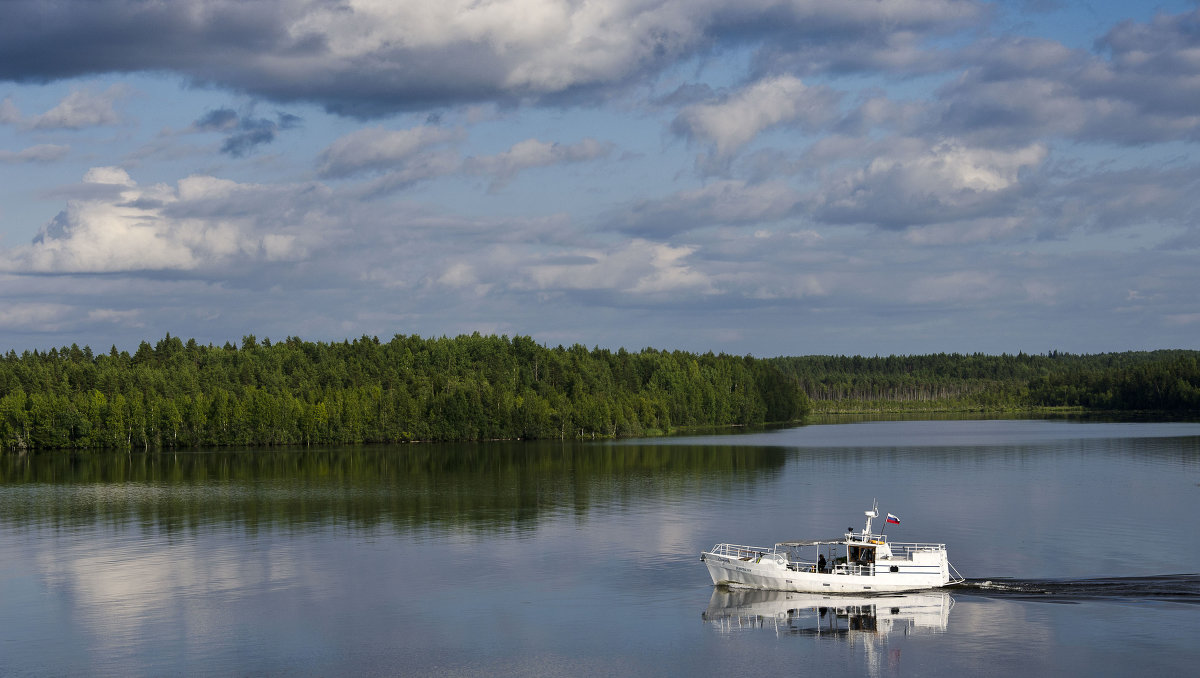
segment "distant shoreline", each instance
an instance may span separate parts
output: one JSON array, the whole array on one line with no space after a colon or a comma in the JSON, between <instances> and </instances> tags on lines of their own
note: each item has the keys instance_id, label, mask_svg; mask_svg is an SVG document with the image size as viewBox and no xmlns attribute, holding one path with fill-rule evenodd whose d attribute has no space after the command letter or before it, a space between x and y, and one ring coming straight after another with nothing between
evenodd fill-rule
<instances>
[{"instance_id":1,"label":"distant shoreline","mask_svg":"<svg viewBox=\"0 0 1200 678\"><path fill-rule=\"evenodd\" d=\"M290 337L278 343L244 336L241 345L207 346L168 335L153 345L143 342L134 354L114 349L104 355L76 346L0 357L0 449L13 451L119 449L123 450L458 441L621 439L805 422L805 416L855 416L978 415L1178 417L1200 412L1200 352L1177 350L1090 355L1036 355L816 356L769 358L647 349L636 351L541 346L530 338L475 334L449 339L398 335L386 343L373 336L335 343L309 342Z\"/></svg>"}]
</instances>

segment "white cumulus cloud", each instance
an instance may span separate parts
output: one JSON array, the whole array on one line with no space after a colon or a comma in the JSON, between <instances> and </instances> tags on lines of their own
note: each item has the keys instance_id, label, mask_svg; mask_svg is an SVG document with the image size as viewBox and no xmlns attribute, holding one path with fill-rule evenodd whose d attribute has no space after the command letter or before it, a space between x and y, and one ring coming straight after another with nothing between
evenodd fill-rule
<instances>
[{"instance_id":1,"label":"white cumulus cloud","mask_svg":"<svg viewBox=\"0 0 1200 678\"><path fill-rule=\"evenodd\" d=\"M814 207L816 216L831 222L875 224L887 228L899 228L1007 215L1011 206L1001 200L1005 192L1018 188L1022 171L1039 167L1048 155L1047 147L1039 143L1011 150L971 147L956 142L946 141L923 149L920 143L900 143L891 153L881 153L864 167L835 175L817 194Z\"/></svg>"},{"instance_id":2,"label":"white cumulus cloud","mask_svg":"<svg viewBox=\"0 0 1200 678\"><path fill-rule=\"evenodd\" d=\"M321 217L321 211L312 208L328 191L312 186L259 186L199 175L182 179L174 189L166 185L140 186L121 167L100 167L87 171L81 196L68 201L66 208L41 229L31 245L0 251L0 267L9 271L47 273L97 273L162 270L187 271L226 263L235 258L266 261L288 260L302 257L317 236L310 222Z\"/></svg>"}]
</instances>

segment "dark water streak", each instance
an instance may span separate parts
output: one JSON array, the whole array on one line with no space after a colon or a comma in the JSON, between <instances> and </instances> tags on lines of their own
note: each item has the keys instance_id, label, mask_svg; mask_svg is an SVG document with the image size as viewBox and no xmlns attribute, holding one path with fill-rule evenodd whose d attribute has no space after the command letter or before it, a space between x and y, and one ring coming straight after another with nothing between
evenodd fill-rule
<instances>
[{"instance_id":1,"label":"dark water streak","mask_svg":"<svg viewBox=\"0 0 1200 678\"><path fill-rule=\"evenodd\" d=\"M1092 600L1112 600L1173 602L1200 605L1200 574L1170 574L1156 576L1110 577L1066 580L1056 579L1014 579L1010 578L982 579L970 579L949 589L954 595L973 595L1004 599L1014 599L1047 602L1072 602Z\"/></svg>"}]
</instances>

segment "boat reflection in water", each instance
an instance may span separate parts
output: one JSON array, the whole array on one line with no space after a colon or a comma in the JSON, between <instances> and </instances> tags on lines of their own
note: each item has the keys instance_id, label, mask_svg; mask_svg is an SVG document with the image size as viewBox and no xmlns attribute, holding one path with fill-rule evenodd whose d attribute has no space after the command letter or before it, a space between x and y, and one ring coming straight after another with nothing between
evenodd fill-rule
<instances>
[{"instance_id":1,"label":"boat reflection in water","mask_svg":"<svg viewBox=\"0 0 1200 678\"><path fill-rule=\"evenodd\" d=\"M724 632L750 628L772 629L781 634L841 637L852 639L858 636L885 638L890 634L941 633L946 631L949 615L954 603L953 599L946 591L929 591L876 595L836 595L733 588L719 586L714 589L708 608L702 614L703 619Z\"/></svg>"}]
</instances>

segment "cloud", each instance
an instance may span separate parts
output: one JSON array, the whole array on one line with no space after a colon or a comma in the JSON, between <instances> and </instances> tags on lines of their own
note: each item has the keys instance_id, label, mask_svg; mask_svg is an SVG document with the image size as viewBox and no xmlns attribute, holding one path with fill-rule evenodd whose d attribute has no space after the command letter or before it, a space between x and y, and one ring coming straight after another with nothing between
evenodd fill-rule
<instances>
[{"instance_id":1,"label":"cloud","mask_svg":"<svg viewBox=\"0 0 1200 678\"><path fill-rule=\"evenodd\" d=\"M712 283L707 276L688 265L687 260L696 248L685 246L674 246L636 238L619 246L604 250L584 250L573 252L571 258L564 260L560 256L522 265L523 282L516 283L515 287L528 287L541 291L606 291L636 295L649 295L672 292L708 293L713 291Z\"/></svg>"},{"instance_id":2,"label":"cloud","mask_svg":"<svg viewBox=\"0 0 1200 678\"><path fill-rule=\"evenodd\" d=\"M517 174L526 169L589 161L610 155L615 146L610 142L600 142L589 137L575 144L563 144L543 141L536 139L527 139L514 145L507 151L494 155L467 158L464 163L464 170L470 173L487 175L493 178L489 191L495 191L509 183Z\"/></svg>"},{"instance_id":3,"label":"cloud","mask_svg":"<svg viewBox=\"0 0 1200 678\"><path fill-rule=\"evenodd\" d=\"M717 157L725 158L751 141L761 132L780 124L793 123L812 128L829 122L835 115L839 96L827 87L808 87L795 77L784 75L758 81L716 102L690 105L684 108L676 118L672 126L677 134L713 144Z\"/></svg>"},{"instance_id":4,"label":"cloud","mask_svg":"<svg viewBox=\"0 0 1200 678\"><path fill-rule=\"evenodd\" d=\"M1191 118L1200 107L1200 9L1175 15L1157 13L1149 23L1139 23L1129 20L1122 21L1097 42L1097 47L1110 55L1110 71L1086 82L1089 88L1102 91L1103 85L1110 85L1112 90L1140 103L1143 111L1151 111Z\"/></svg>"},{"instance_id":5,"label":"cloud","mask_svg":"<svg viewBox=\"0 0 1200 678\"><path fill-rule=\"evenodd\" d=\"M0 309L0 324L9 329L21 332L39 332L72 330L82 323L115 324L139 326L138 317L141 313L136 310L119 310L104 308L84 308L80 306L56 302L15 302L6 300L5 304Z\"/></svg>"},{"instance_id":6,"label":"cloud","mask_svg":"<svg viewBox=\"0 0 1200 678\"><path fill-rule=\"evenodd\" d=\"M408 188L417 183L453 174L461 170L462 160L456 151L433 151L416 154L397 163L397 169L388 171L361 187L360 194L363 198L370 199L378 198Z\"/></svg>"},{"instance_id":7,"label":"cloud","mask_svg":"<svg viewBox=\"0 0 1200 678\"><path fill-rule=\"evenodd\" d=\"M191 125L193 130L203 132L219 132L225 134L226 138L221 147L221 152L237 157L243 157L259 146L273 142L280 131L291 129L299 125L301 121L299 117L288 113L278 112L275 120L241 115L231 109L225 108L217 108L209 111Z\"/></svg>"},{"instance_id":8,"label":"cloud","mask_svg":"<svg viewBox=\"0 0 1200 678\"><path fill-rule=\"evenodd\" d=\"M21 122L22 116L19 110L13 102L11 96L7 96L0 101L0 124L17 124Z\"/></svg>"},{"instance_id":9,"label":"cloud","mask_svg":"<svg viewBox=\"0 0 1200 678\"><path fill-rule=\"evenodd\" d=\"M1051 232L1060 234L1072 228L1100 232L1129 228L1137 228L1152 224L1184 227L1200 234L1200 204L1195 200L1200 191L1200 167L1189 165L1175 168L1143 167L1118 171L1094 171L1061 179L1044 191L1038 203Z\"/></svg>"},{"instance_id":10,"label":"cloud","mask_svg":"<svg viewBox=\"0 0 1200 678\"><path fill-rule=\"evenodd\" d=\"M937 120L931 112L931 107L925 102L895 101L875 92L867 91L855 108L838 120L834 128L838 134L864 136L880 130L892 130L905 135L917 134L931 130L936 134L937 126L929 123Z\"/></svg>"},{"instance_id":11,"label":"cloud","mask_svg":"<svg viewBox=\"0 0 1200 678\"><path fill-rule=\"evenodd\" d=\"M66 156L70 150L70 146L49 144L40 144L18 151L0 150L0 164L40 163L57 161Z\"/></svg>"},{"instance_id":12,"label":"cloud","mask_svg":"<svg viewBox=\"0 0 1200 678\"><path fill-rule=\"evenodd\" d=\"M13 302L6 299L6 303L0 306L0 323L7 327L21 329L54 327L66 319L70 312L74 310L70 306L58 303Z\"/></svg>"},{"instance_id":13,"label":"cloud","mask_svg":"<svg viewBox=\"0 0 1200 678\"><path fill-rule=\"evenodd\" d=\"M916 305L958 303L974 304L995 297L1008 295L1008 291L1001 288L994 274L976 270L965 270L930 276L920 277L911 284L908 291L908 301Z\"/></svg>"},{"instance_id":14,"label":"cloud","mask_svg":"<svg viewBox=\"0 0 1200 678\"><path fill-rule=\"evenodd\" d=\"M1169 314L1164 317L1165 324L1172 326L1186 327L1193 325L1200 325L1200 313L1183 313L1181 314Z\"/></svg>"},{"instance_id":15,"label":"cloud","mask_svg":"<svg viewBox=\"0 0 1200 678\"><path fill-rule=\"evenodd\" d=\"M51 109L40 115L25 117L9 95L0 101L0 124L9 124L36 130L81 129L89 127L115 125L120 124L122 119L115 109L115 104L128 97L132 90L124 85L116 84L101 92L97 92L89 88L75 89L62 99Z\"/></svg>"},{"instance_id":16,"label":"cloud","mask_svg":"<svg viewBox=\"0 0 1200 678\"><path fill-rule=\"evenodd\" d=\"M329 2L271 0L249 3L203 0L187 3L131 3L115 0L47 4L39 0L8 0L0 33L0 79L45 81L108 72L176 72L196 82L276 100L318 102L334 112L363 117L470 102L562 98L646 80L668 66L723 46L738 46L757 40L775 43L865 41L890 30L913 34L911 41L956 30L986 14L985 4L971 0L907 0L888 2L825 3L808 0L648 0L637 2L578 3L571 0L447 0L435 3Z\"/></svg>"},{"instance_id":17,"label":"cloud","mask_svg":"<svg viewBox=\"0 0 1200 678\"><path fill-rule=\"evenodd\" d=\"M957 221L949 221L931 224L919 224L910 226L904 233L904 241L919 246L953 246L1009 240L1035 233L1039 220L1034 218L1025 206L1014 206L1009 214L998 216L977 216Z\"/></svg>"},{"instance_id":18,"label":"cloud","mask_svg":"<svg viewBox=\"0 0 1200 678\"><path fill-rule=\"evenodd\" d=\"M898 145L893 153L876 156L865 167L836 174L815 194L811 210L817 218L830 223L864 223L897 230L915 225L943 223L1007 213L1013 193L1020 188L1021 172L1038 168L1047 156L1048 148L1039 144L1008 150L974 147L948 141L923 149L916 139Z\"/></svg>"},{"instance_id":19,"label":"cloud","mask_svg":"<svg viewBox=\"0 0 1200 678\"><path fill-rule=\"evenodd\" d=\"M563 215L535 218L464 217L415 205L373 202L365 212L360 204L353 215L354 229L331 246L340 248L338 255L350 262L344 275L359 281L369 289L403 289L433 294L448 291L465 291L472 300L484 290L507 290L513 281L522 277L518 267L566 248L578 247L577 236ZM322 263L334 258L322 256Z\"/></svg>"},{"instance_id":20,"label":"cloud","mask_svg":"<svg viewBox=\"0 0 1200 678\"><path fill-rule=\"evenodd\" d=\"M908 26L896 25L885 20L873 25L866 24L850 26L820 34L810 28L808 33L769 41L759 50L754 59L753 70L759 74L791 73L807 77L816 75L873 72L909 75L941 72L951 65L955 56L952 50L930 48L931 38L973 25L980 17L978 4L958 3L952 6L947 2L946 12L935 20L919 26L910 21Z\"/></svg>"},{"instance_id":21,"label":"cloud","mask_svg":"<svg viewBox=\"0 0 1200 678\"><path fill-rule=\"evenodd\" d=\"M664 198L643 200L635 203L611 216L608 221L610 228L647 237L662 237L716 225L761 225L780 220L794 214L801 196L798 192L781 182L753 184L738 180L723 180L712 182L699 189L678 192Z\"/></svg>"},{"instance_id":22,"label":"cloud","mask_svg":"<svg viewBox=\"0 0 1200 678\"><path fill-rule=\"evenodd\" d=\"M229 131L237 128L239 119L239 115L231 109L225 108L211 110L202 116L193 123L195 129L203 131Z\"/></svg>"},{"instance_id":23,"label":"cloud","mask_svg":"<svg viewBox=\"0 0 1200 678\"><path fill-rule=\"evenodd\" d=\"M425 150L438 145L460 141L465 136L461 130L426 125L400 130L389 130L381 127L363 128L337 139L320 153L317 161L319 175L329 178L343 178L368 173L399 169L408 165ZM445 163L436 163L441 167Z\"/></svg>"},{"instance_id":24,"label":"cloud","mask_svg":"<svg viewBox=\"0 0 1200 678\"><path fill-rule=\"evenodd\" d=\"M818 185L799 202L805 214L828 224L863 224L904 232L904 241L917 245L954 245L1034 238L1063 239L1073 232L1092 233L1139 229L1142 246L1158 241L1165 247L1172 232L1178 246L1186 246L1200 216L1194 197L1200 186L1196 165L1165 166L1144 165L1115 171L1106 160L1093 166L1076 161L1051 160L1050 147L1040 142L1017 148L974 146L961 139L931 144L921 138L901 137L873 140L845 137L828 137L808 148L794 164L804 168L821 168Z\"/></svg>"},{"instance_id":25,"label":"cloud","mask_svg":"<svg viewBox=\"0 0 1200 678\"><path fill-rule=\"evenodd\" d=\"M102 92L95 92L89 89L82 89L71 92L53 108L24 122L27 126L40 130L61 129L79 129L89 127L115 125L121 123L121 116L113 109L116 102L128 96L130 89L122 85L114 85ZM6 115L11 116L15 114L15 109L11 109Z\"/></svg>"},{"instance_id":26,"label":"cloud","mask_svg":"<svg viewBox=\"0 0 1200 678\"><path fill-rule=\"evenodd\" d=\"M522 171L532 168L583 162L607 156L612 152L613 144L588 138L574 144L566 144L530 139L514 144L509 150L493 155L461 158L457 152L435 148L444 144L458 143L465 138L464 130L425 125L401 130L389 130L378 127L361 129L338 139L321 152L317 160L319 176L330 178L347 178L367 174L380 174L362 191L365 195L377 197L409 186L417 182L461 172L491 177L490 190L495 191L508 184Z\"/></svg>"},{"instance_id":27,"label":"cloud","mask_svg":"<svg viewBox=\"0 0 1200 678\"><path fill-rule=\"evenodd\" d=\"M987 143L1022 143L1034 138L1062 137L1076 140L1135 144L1200 139L1200 48L1200 9L1177 15L1158 14L1147 24L1123 21L1097 42L1098 54L1070 48L1049 40L1024 37L1005 37L973 44L962 51L963 75L939 91L941 112L940 129Z\"/></svg>"},{"instance_id":28,"label":"cloud","mask_svg":"<svg viewBox=\"0 0 1200 678\"><path fill-rule=\"evenodd\" d=\"M237 260L269 262L300 259L324 237L318 227L325 215L321 206L328 200L328 191L317 185L268 186L238 183L206 176L192 176L179 181L176 189L162 184L142 188L122 169L111 166L91 169L84 178L84 191L40 230L30 245L0 252L0 268L16 272L49 273L106 273L136 271L189 271L223 266Z\"/></svg>"}]
</instances>

